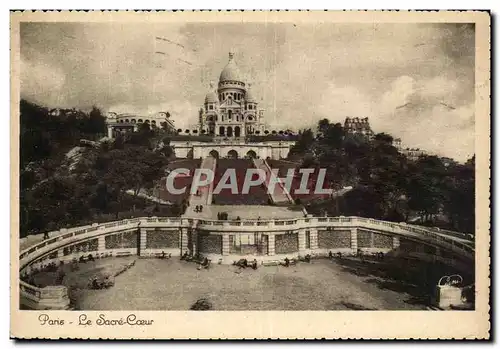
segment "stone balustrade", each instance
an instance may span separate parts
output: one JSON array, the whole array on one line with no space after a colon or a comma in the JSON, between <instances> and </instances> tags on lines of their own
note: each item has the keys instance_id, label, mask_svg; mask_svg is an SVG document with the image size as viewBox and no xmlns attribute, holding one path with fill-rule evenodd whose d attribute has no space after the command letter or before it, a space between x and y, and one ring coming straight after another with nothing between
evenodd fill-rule
<instances>
[{"instance_id":1,"label":"stone balustrade","mask_svg":"<svg viewBox=\"0 0 500 349\"><path fill-rule=\"evenodd\" d=\"M309 217L288 219L228 221L170 217L142 217L57 231L49 233L50 238L23 249L20 253L20 272L44 259L54 260L71 258L74 253L83 253L79 248L71 248L92 240L92 249L83 252L102 256L104 252L110 254L131 253L143 256L152 256L163 250L179 255L189 249L193 254L197 251L226 256L230 255L229 235L248 234L262 234L266 236L267 257L282 253L302 254L309 253L324 254L328 250L337 249L354 253L361 249L388 250L399 248L400 238L433 247L457 258L453 258L453 264L472 267L474 263L474 242L469 235L431 228L359 217L344 217ZM41 289L20 281L21 299L37 309L60 309L67 305L67 290L62 286ZM138 242L132 247L127 242L126 251L113 250L116 246L106 242L105 237L124 233L138 234ZM170 236L168 240L152 238L148 244L148 235L165 233L166 231L179 236ZM338 234L339 244L333 243L324 236L329 233ZM178 247L171 246L171 241L177 241ZM161 245L163 240L170 241L166 246ZM435 258L444 259L437 253ZM63 251L70 251L67 257ZM282 234L288 234L285 239ZM97 238L97 251L95 248Z\"/></svg>"}]
</instances>

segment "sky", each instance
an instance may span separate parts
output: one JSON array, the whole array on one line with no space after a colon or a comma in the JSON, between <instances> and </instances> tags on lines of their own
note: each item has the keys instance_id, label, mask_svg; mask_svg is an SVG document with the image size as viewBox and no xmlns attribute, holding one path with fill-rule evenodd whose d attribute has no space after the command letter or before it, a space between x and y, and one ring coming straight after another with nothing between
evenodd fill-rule
<instances>
[{"instance_id":1,"label":"sky","mask_svg":"<svg viewBox=\"0 0 500 349\"><path fill-rule=\"evenodd\" d=\"M106 111L146 114L169 110L178 129L194 126L211 81L217 83L221 71L228 62L228 51L233 51L238 67L265 111L265 120L272 129L298 129L315 126L318 120L326 118L333 122L343 122L346 117L368 117L374 132L386 132L401 139L404 147L420 147L430 152L464 161L474 154L474 24L399 24L279 23L60 23L22 23L21 30L21 97L48 107L65 107L87 109L94 105Z\"/></svg>"}]
</instances>

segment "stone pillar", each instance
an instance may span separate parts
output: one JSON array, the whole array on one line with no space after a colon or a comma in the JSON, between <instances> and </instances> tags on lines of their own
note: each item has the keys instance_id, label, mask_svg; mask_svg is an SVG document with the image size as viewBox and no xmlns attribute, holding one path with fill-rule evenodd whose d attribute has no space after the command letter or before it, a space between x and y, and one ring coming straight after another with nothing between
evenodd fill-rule
<instances>
[{"instance_id":1,"label":"stone pillar","mask_svg":"<svg viewBox=\"0 0 500 349\"><path fill-rule=\"evenodd\" d=\"M306 248L306 234L304 229L300 229L298 232L298 243L299 253L305 252Z\"/></svg>"},{"instance_id":2,"label":"stone pillar","mask_svg":"<svg viewBox=\"0 0 500 349\"><path fill-rule=\"evenodd\" d=\"M106 236L102 235L98 237L98 251L101 252L105 250L106 250L105 243L105 237Z\"/></svg>"},{"instance_id":3,"label":"stone pillar","mask_svg":"<svg viewBox=\"0 0 500 349\"><path fill-rule=\"evenodd\" d=\"M275 235L273 234L268 234L268 255L270 256L274 256L275 254Z\"/></svg>"},{"instance_id":4,"label":"stone pillar","mask_svg":"<svg viewBox=\"0 0 500 349\"><path fill-rule=\"evenodd\" d=\"M113 128L110 126L108 126L107 129L107 137L109 138L113 138Z\"/></svg>"},{"instance_id":5,"label":"stone pillar","mask_svg":"<svg viewBox=\"0 0 500 349\"><path fill-rule=\"evenodd\" d=\"M310 228L310 249L313 250L318 249L318 231L316 228L312 228L311 230Z\"/></svg>"},{"instance_id":6,"label":"stone pillar","mask_svg":"<svg viewBox=\"0 0 500 349\"><path fill-rule=\"evenodd\" d=\"M140 256L144 254L146 248L147 238L147 230L144 228L140 228L139 233L140 234L139 239L139 244L138 255Z\"/></svg>"},{"instance_id":7,"label":"stone pillar","mask_svg":"<svg viewBox=\"0 0 500 349\"><path fill-rule=\"evenodd\" d=\"M357 228L351 228L351 252L356 254L358 249L357 232Z\"/></svg>"},{"instance_id":8,"label":"stone pillar","mask_svg":"<svg viewBox=\"0 0 500 349\"><path fill-rule=\"evenodd\" d=\"M188 249L188 238L187 229L185 228L181 228L179 232L180 236L180 245L181 255L183 255Z\"/></svg>"},{"instance_id":9,"label":"stone pillar","mask_svg":"<svg viewBox=\"0 0 500 349\"><path fill-rule=\"evenodd\" d=\"M230 243L229 234L225 233L222 236L222 255L226 256L230 254Z\"/></svg>"},{"instance_id":10,"label":"stone pillar","mask_svg":"<svg viewBox=\"0 0 500 349\"><path fill-rule=\"evenodd\" d=\"M196 231L197 230L191 230L192 244L192 250L191 252L194 257L198 251L198 235Z\"/></svg>"},{"instance_id":11,"label":"stone pillar","mask_svg":"<svg viewBox=\"0 0 500 349\"><path fill-rule=\"evenodd\" d=\"M398 236L394 236L393 239L393 249L398 249L400 245L400 238Z\"/></svg>"}]
</instances>

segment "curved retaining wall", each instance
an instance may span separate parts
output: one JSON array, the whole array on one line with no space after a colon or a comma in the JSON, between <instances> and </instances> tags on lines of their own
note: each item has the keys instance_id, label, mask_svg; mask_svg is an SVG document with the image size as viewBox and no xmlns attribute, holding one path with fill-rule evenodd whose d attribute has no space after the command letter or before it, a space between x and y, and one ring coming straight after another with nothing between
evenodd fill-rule
<instances>
[{"instance_id":1,"label":"curved retaining wall","mask_svg":"<svg viewBox=\"0 0 500 349\"><path fill-rule=\"evenodd\" d=\"M318 255L326 254L330 251L354 254L360 252L398 251L401 241L409 241L423 247L411 253L418 258L438 260L455 266L460 269L466 268L470 270L474 264L474 244L469 235L437 229L359 217L309 217L293 219L226 221L160 217L143 217L51 232L47 240L36 243L20 251L20 273L29 273L32 268L37 268L46 262L72 259L79 256L92 254L97 257L137 254L146 257L154 256L163 252L178 256L187 251L193 253L200 252L227 264L242 255L259 254L258 260L276 260L286 256L293 257L309 253ZM69 304L63 285L56 288L40 288L21 282L20 287L22 303L39 304L41 309L52 308L64 308L63 303ZM106 240L107 236L137 231L137 242L128 241L125 245L110 244ZM93 241L91 250L84 250L70 248L86 241ZM235 250L235 240L248 242L250 238L255 245L241 245ZM425 251L425 245L434 249L431 253ZM61 296L59 301L54 301L57 295ZM263 243L257 245L256 240Z\"/></svg>"}]
</instances>

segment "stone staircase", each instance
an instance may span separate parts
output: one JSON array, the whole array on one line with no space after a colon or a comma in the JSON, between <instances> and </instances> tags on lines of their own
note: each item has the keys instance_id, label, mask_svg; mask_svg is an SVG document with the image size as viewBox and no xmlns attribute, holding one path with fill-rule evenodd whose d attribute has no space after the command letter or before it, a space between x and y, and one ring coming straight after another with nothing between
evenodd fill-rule
<instances>
[{"instance_id":1,"label":"stone staircase","mask_svg":"<svg viewBox=\"0 0 500 349\"><path fill-rule=\"evenodd\" d=\"M190 208L197 205L202 205L204 206L211 205L212 201L213 192L214 186L214 180L211 183L205 186L199 188L197 193L193 194L190 194L189 199ZM214 157L210 156L204 158L200 166L200 169L207 169L212 171L212 173L215 173L217 161ZM202 177L201 180L205 180Z\"/></svg>"},{"instance_id":2,"label":"stone staircase","mask_svg":"<svg viewBox=\"0 0 500 349\"><path fill-rule=\"evenodd\" d=\"M275 184L273 191L268 191L272 201L276 204L288 204L293 203L293 199L280 181ZM267 189L269 187L269 183L271 179L272 172L270 167L264 159L253 159L254 164L255 168L263 170L266 174L266 178L264 183Z\"/></svg>"}]
</instances>

